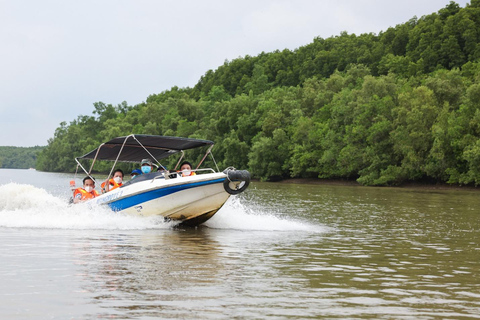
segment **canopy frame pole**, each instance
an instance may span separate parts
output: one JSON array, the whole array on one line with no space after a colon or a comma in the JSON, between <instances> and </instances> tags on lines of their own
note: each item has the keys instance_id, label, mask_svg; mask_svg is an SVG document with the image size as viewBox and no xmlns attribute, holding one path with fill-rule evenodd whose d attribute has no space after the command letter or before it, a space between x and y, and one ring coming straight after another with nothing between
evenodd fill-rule
<instances>
[{"instance_id":1,"label":"canopy frame pole","mask_svg":"<svg viewBox=\"0 0 480 320\"><path fill-rule=\"evenodd\" d=\"M212 152L210 152L210 156L211 156L214 163L216 167L218 173L219 171L220 173L220 170L216 161L214 157Z\"/></svg>"},{"instance_id":2,"label":"canopy frame pole","mask_svg":"<svg viewBox=\"0 0 480 320\"><path fill-rule=\"evenodd\" d=\"M77 164L75 172L74 179L78 178L77 177L77 176L79 165L77 160Z\"/></svg>"},{"instance_id":3,"label":"canopy frame pole","mask_svg":"<svg viewBox=\"0 0 480 320\"><path fill-rule=\"evenodd\" d=\"M138 143L152 158L156 163L166 171L168 170L157 160L139 140L133 135L132 135L133 137ZM171 149L162 148L161 149L169 150Z\"/></svg>"},{"instance_id":4,"label":"canopy frame pole","mask_svg":"<svg viewBox=\"0 0 480 320\"><path fill-rule=\"evenodd\" d=\"M126 143L129 138L133 136L134 138L134 135L130 135L126 137L123 143L119 152L118 153L114 163L106 180L107 182L110 178L110 176L111 176L121 154Z\"/></svg>"},{"instance_id":5,"label":"canopy frame pole","mask_svg":"<svg viewBox=\"0 0 480 320\"><path fill-rule=\"evenodd\" d=\"M102 143L97 150L97 151L91 165L89 170L88 173L87 172L87 170L86 172L84 168L84 171L90 176L91 173L93 169L93 167L95 163L100 150L105 144L106 143Z\"/></svg>"},{"instance_id":6,"label":"canopy frame pole","mask_svg":"<svg viewBox=\"0 0 480 320\"><path fill-rule=\"evenodd\" d=\"M211 145L206 152L202 159L198 164L195 170L199 169L200 165L204 162L205 158L207 157L210 152L211 154L211 150L213 147L213 145ZM217 171L219 171L218 169L218 165L217 167Z\"/></svg>"},{"instance_id":7,"label":"canopy frame pole","mask_svg":"<svg viewBox=\"0 0 480 320\"><path fill-rule=\"evenodd\" d=\"M174 168L174 170L177 170L178 167L184 157L184 151L182 150L180 150L182 154L182 155L178 161Z\"/></svg>"},{"instance_id":8,"label":"canopy frame pole","mask_svg":"<svg viewBox=\"0 0 480 320\"><path fill-rule=\"evenodd\" d=\"M79 158L75 158L76 163L77 161L77 172L78 170L78 166L80 166L87 176L92 179L95 183L95 184L97 183L95 179L91 176L90 172L87 171L81 164L78 159ZM76 178L76 173L77 173L76 171L75 176Z\"/></svg>"}]
</instances>

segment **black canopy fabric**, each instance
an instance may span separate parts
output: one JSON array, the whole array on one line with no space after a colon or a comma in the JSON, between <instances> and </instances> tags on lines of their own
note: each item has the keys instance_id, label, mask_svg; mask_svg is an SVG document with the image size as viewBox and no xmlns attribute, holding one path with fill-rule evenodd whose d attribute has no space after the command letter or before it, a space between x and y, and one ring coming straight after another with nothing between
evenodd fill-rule
<instances>
[{"instance_id":1,"label":"black canopy fabric","mask_svg":"<svg viewBox=\"0 0 480 320\"><path fill-rule=\"evenodd\" d=\"M90 159L105 160L115 161L123 145L123 149L118 159L119 162L131 162L135 163L139 162L143 159L153 157L158 160L164 158L181 151L215 144L211 141L195 139L164 136L144 135L129 135L131 136L118 137L106 142L90 152L77 159Z\"/></svg>"}]
</instances>

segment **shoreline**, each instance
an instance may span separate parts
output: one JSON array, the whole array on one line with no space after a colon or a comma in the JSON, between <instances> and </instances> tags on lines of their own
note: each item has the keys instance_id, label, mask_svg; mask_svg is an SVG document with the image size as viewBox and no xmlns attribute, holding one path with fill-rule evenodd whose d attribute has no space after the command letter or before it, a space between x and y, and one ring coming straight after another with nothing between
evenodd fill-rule
<instances>
[{"instance_id":1,"label":"shoreline","mask_svg":"<svg viewBox=\"0 0 480 320\"><path fill-rule=\"evenodd\" d=\"M278 181L272 182L270 183L291 184L301 184L322 185L343 186L360 187L373 188L371 187L384 188L395 188L412 189L435 190L465 190L480 191L479 187L472 186L452 185L444 183L437 183L415 182L407 182L400 185L394 186L364 186L353 180L331 179L298 178L293 178L291 179L286 179ZM255 181L260 181L258 180L252 180Z\"/></svg>"},{"instance_id":2,"label":"shoreline","mask_svg":"<svg viewBox=\"0 0 480 320\"><path fill-rule=\"evenodd\" d=\"M406 189L429 190L463 190L480 191L480 186L477 187L472 185L452 185L445 183L412 182L406 182L400 185L392 186L365 186L360 184L354 180L340 179L331 179L309 178L291 178L287 179L272 181L268 181L268 183L291 184L299 184L322 185L340 186L361 187L371 188L375 187L380 188L399 188ZM23 170L33 170L38 171L34 168L0 168L0 169ZM260 179L251 179L252 182L260 182Z\"/></svg>"}]
</instances>

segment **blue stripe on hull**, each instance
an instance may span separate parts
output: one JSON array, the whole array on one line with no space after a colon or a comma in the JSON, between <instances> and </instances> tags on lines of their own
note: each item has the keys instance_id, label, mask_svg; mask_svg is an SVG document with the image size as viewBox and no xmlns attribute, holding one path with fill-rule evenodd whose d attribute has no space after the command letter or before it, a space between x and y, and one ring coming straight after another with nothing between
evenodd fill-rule
<instances>
[{"instance_id":1,"label":"blue stripe on hull","mask_svg":"<svg viewBox=\"0 0 480 320\"><path fill-rule=\"evenodd\" d=\"M120 211L140 204L145 202L159 198L181 191L194 188L212 184L223 183L224 179L223 177L222 179L218 179L209 181L199 182L189 184L185 184L162 188L157 189L145 192L140 194L134 195L121 199L112 202L107 205L114 211Z\"/></svg>"}]
</instances>

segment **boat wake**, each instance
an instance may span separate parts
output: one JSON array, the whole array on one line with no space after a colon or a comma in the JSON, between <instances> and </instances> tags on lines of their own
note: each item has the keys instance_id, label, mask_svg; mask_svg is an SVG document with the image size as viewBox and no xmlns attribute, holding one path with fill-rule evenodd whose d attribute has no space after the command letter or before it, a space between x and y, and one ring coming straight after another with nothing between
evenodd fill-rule
<instances>
[{"instance_id":1,"label":"boat wake","mask_svg":"<svg viewBox=\"0 0 480 320\"><path fill-rule=\"evenodd\" d=\"M241 199L236 197L231 197L216 215L215 215L203 225L211 228L220 229L250 230L259 231L299 231L315 233L322 233L327 232L331 229L325 226L317 225L311 223L290 218L281 218L278 214L274 214L264 211L260 208L251 209L243 204Z\"/></svg>"},{"instance_id":2,"label":"boat wake","mask_svg":"<svg viewBox=\"0 0 480 320\"><path fill-rule=\"evenodd\" d=\"M106 229L117 230L152 229L166 229L171 228L176 224L164 222L163 218L154 217L154 218L139 217L120 214L116 213L105 207L92 205L87 203L83 203L74 205L69 205L67 200L60 198L48 193L46 190L29 185L23 184L10 183L0 186L0 227L17 228L44 228L67 229Z\"/></svg>"},{"instance_id":3,"label":"boat wake","mask_svg":"<svg viewBox=\"0 0 480 320\"><path fill-rule=\"evenodd\" d=\"M11 228L78 229L138 230L155 229L170 229L176 226L176 222L166 222L160 217L147 217L133 216L116 213L105 207L84 203L73 205L69 205L67 200L53 195L43 189L26 184L9 183L0 186L0 227ZM257 208L254 210L243 204L241 199L232 196L215 216L204 224L208 228L218 229L276 231L327 232L326 227L293 220L288 218L283 219Z\"/></svg>"}]
</instances>

